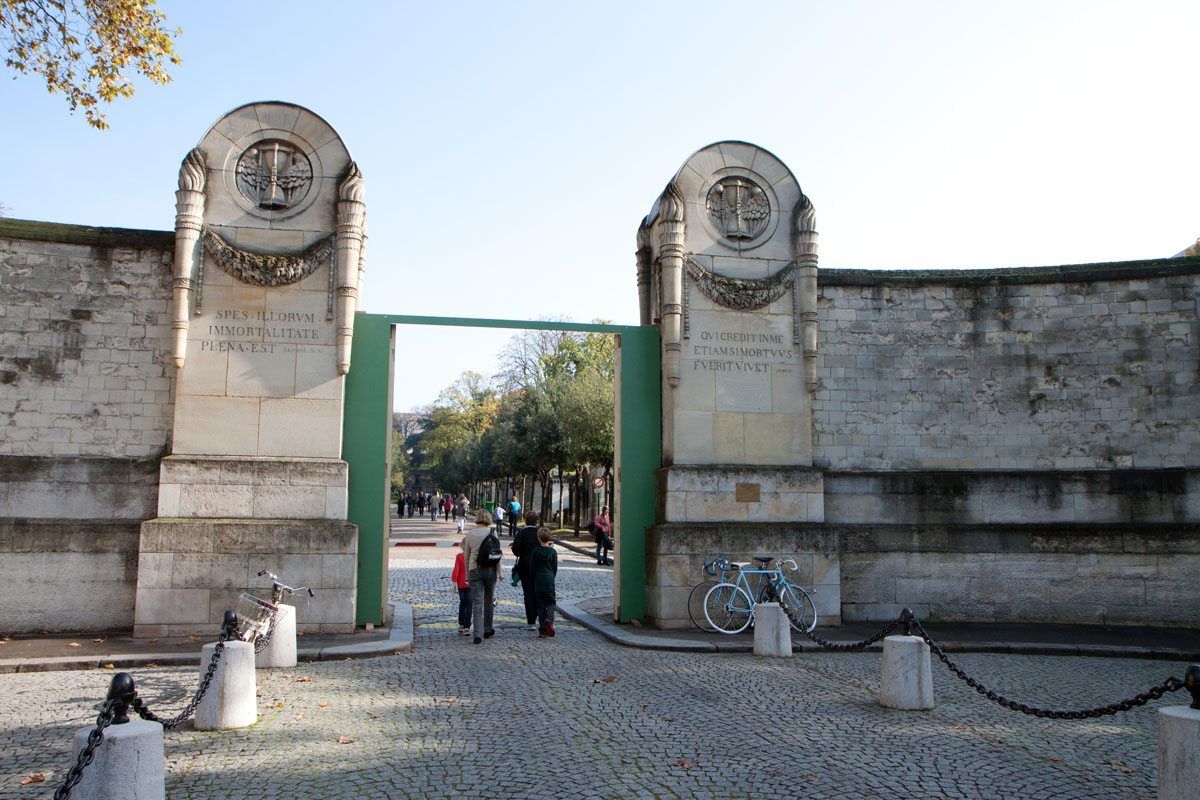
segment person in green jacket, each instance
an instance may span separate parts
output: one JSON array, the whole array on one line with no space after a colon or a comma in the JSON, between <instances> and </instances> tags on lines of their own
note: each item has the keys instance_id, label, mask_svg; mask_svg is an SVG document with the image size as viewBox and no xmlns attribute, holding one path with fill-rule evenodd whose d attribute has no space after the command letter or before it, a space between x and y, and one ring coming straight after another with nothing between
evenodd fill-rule
<instances>
[{"instance_id":1,"label":"person in green jacket","mask_svg":"<svg viewBox=\"0 0 1200 800\"><path fill-rule=\"evenodd\" d=\"M555 581L557 570L557 552L551 544L552 533L549 528L543 527L538 532L539 545L533 549L531 556L534 588L536 596L537 615L539 627L538 639L555 636L554 623L554 610L556 601L555 588Z\"/></svg>"}]
</instances>

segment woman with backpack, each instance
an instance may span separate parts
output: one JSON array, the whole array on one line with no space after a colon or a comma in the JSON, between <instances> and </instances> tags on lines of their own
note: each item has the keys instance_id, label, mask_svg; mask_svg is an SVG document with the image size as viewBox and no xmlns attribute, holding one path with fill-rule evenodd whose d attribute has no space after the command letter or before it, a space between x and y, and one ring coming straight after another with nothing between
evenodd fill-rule
<instances>
[{"instance_id":1,"label":"woman with backpack","mask_svg":"<svg viewBox=\"0 0 1200 800\"><path fill-rule=\"evenodd\" d=\"M500 576L502 553L499 540L492 529L493 519L488 511L481 509L476 516L474 529L466 532L460 544L467 569L467 580L470 591L472 610L473 643L479 644L485 639L496 635L493 622L495 587Z\"/></svg>"}]
</instances>

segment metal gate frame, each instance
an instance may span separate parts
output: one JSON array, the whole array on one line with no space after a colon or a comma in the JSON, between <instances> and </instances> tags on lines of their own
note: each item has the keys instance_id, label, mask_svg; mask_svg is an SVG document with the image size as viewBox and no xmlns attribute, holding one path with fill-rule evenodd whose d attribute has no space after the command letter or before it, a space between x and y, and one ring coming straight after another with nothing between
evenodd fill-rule
<instances>
[{"instance_id":1,"label":"metal gate frame","mask_svg":"<svg viewBox=\"0 0 1200 800\"><path fill-rule=\"evenodd\" d=\"M563 331L616 335L615 396L615 516L614 619L624 622L646 616L645 530L655 522L655 474L661 465L661 355L659 330L651 327L600 324L357 313L355 317L350 370L345 383L342 457L349 465L348 520L358 525L358 566L355 623L382 625L386 615L392 398L396 325L414 325Z\"/></svg>"}]
</instances>

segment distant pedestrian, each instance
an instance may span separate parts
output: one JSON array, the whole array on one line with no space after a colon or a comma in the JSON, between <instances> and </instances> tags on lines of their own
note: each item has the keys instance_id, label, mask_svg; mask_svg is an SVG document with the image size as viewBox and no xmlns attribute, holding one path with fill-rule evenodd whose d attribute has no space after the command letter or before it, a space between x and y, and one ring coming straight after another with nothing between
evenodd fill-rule
<instances>
[{"instance_id":1,"label":"distant pedestrian","mask_svg":"<svg viewBox=\"0 0 1200 800\"><path fill-rule=\"evenodd\" d=\"M612 526L608 506L603 506L601 512L594 519L591 527L596 546L595 555L598 565L605 565L609 563L608 554L614 543L612 537Z\"/></svg>"},{"instance_id":2,"label":"distant pedestrian","mask_svg":"<svg viewBox=\"0 0 1200 800\"><path fill-rule=\"evenodd\" d=\"M452 505L451 496L448 494L443 496L442 506L443 516L443 521L448 521L450 516L450 512Z\"/></svg>"},{"instance_id":3,"label":"distant pedestrian","mask_svg":"<svg viewBox=\"0 0 1200 800\"><path fill-rule=\"evenodd\" d=\"M458 533L462 533L465 526L465 521L468 511L468 502L465 495L460 494L454 504L453 511L455 521ZM489 513L489 525L491 525L491 519Z\"/></svg>"},{"instance_id":4,"label":"distant pedestrian","mask_svg":"<svg viewBox=\"0 0 1200 800\"><path fill-rule=\"evenodd\" d=\"M515 536L516 527L520 520L521 504L514 494L508 504L509 536Z\"/></svg>"},{"instance_id":5,"label":"distant pedestrian","mask_svg":"<svg viewBox=\"0 0 1200 800\"><path fill-rule=\"evenodd\" d=\"M431 521L436 522L440 508L441 503L440 499L440 495L431 497L430 504Z\"/></svg>"},{"instance_id":6,"label":"distant pedestrian","mask_svg":"<svg viewBox=\"0 0 1200 800\"><path fill-rule=\"evenodd\" d=\"M451 578L459 596L458 617L459 634L464 636L470 634L472 619L472 605L465 556L461 547L456 555Z\"/></svg>"},{"instance_id":7,"label":"distant pedestrian","mask_svg":"<svg viewBox=\"0 0 1200 800\"><path fill-rule=\"evenodd\" d=\"M497 502L494 507L493 514L497 536L504 535L504 524L505 510L503 504Z\"/></svg>"},{"instance_id":8,"label":"distant pedestrian","mask_svg":"<svg viewBox=\"0 0 1200 800\"><path fill-rule=\"evenodd\" d=\"M542 527L537 533L539 545L532 551L532 569L536 594L536 606L539 632L538 638L555 637L554 622L556 599L557 552L551 544L552 534L548 527Z\"/></svg>"},{"instance_id":9,"label":"distant pedestrian","mask_svg":"<svg viewBox=\"0 0 1200 800\"><path fill-rule=\"evenodd\" d=\"M538 531L539 514L534 511L527 511L525 515L525 526L515 532L510 548L517 560L514 570L519 578L522 589L527 630L536 630L537 612L537 604L532 557L533 551L539 546Z\"/></svg>"},{"instance_id":10,"label":"distant pedestrian","mask_svg":"<svg viewBox=\"0 0 1200 800\"><path fill-rule=\"evenodd\" d=\"M500 561L501 552L498 539L490 528L493 521L490 513L482 509L476 516L474 529L467 532L462 539L461 546L466 567L472 607L472 625L475 645L496 634L493 624L495 585L501 574Z\"/></svg>"}]
</instances>

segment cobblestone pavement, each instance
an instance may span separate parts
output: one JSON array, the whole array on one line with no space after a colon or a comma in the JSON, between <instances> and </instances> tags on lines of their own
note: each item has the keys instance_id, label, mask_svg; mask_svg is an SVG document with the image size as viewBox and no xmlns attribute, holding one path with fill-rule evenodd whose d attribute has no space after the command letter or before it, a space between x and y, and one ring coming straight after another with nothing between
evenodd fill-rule
<instances>
[{"instance_id":1,"label":"cobblestone pavement","mask_svg":"<svg viewBox=\"0 0 1200 800\"><path fill-rule=\"evenodd\" d=\"M456 635L448 576L453 550L392 553L390 593L414 603L418 620L415 652L381 659L303 664L291 671L259 672L260 722L241 732L167 733L168 795L173 798L628 798L743 798L757 796L824 798L1153 798L1156 706L1097 721L1053 721L1028 718L989 704L935 663L936 711L919 713L891 711L876 705L879 655L823 655L763 661L747 655L659 653L622 648L567 622L556 639L540 641L520 627L517 590L503 589L498 636L478 646ZM70 734L90 719L112 673L99 671L0 675L0 798L48 797L67 764ZM973 673L1024 701L1064 707L1096 706L1132 694L1184 669L1178 662L962 654L957 659ZM149 668L136 673L145 696L164 710L176 709L195 684L195 670ZM560 595L569 600L608 592L612 573L571 554L561 554ZM18 780L30 772L48 773L48 783L21 786ZM1183 703L1181 692L1165 703Z\"/></svg>"}]
</instances>

